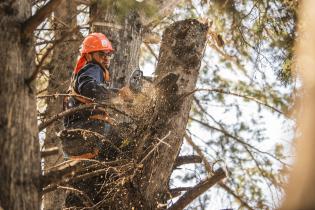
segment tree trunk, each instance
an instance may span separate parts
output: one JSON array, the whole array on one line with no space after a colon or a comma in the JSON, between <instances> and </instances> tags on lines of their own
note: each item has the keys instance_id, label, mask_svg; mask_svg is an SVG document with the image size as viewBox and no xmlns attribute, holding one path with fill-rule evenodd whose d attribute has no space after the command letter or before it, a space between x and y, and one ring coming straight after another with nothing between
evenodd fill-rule
<instances>
[{"instance_id":1,"label":"tree trunk","mask_svg":"<svg viewBox=\"0 0 315 210\"><path fill-rule=\"evenodd\" d=\"M34 70L34 47L31 39L23 39L21 29L21 23L31 16L31 0L20 0L18 1L7 1L0 3L0 27L1 31L0 36L0 66L1 64L0 73L2 78L0 84L0 163L0 206L4 209L35 210L39 209L39 196L38 192L39 186L40 164L38 133L36 117L35 89L32 84L28 85L24 82Z\"/></svg>"},{"instance_id":2,"label":"tree trunk","mask_svg":"<svg viewBox=\"0 0 315 210\"><path fill-rule=\"evenodd\" d=\"M192 101L192 94L185 95L195 89L196 83L198 77L200 65L205 46L208 26L195 20L184 20L176 23L167 28L164 34L160 51L159 62L156 70L158 86L166 85L165 91L159 96L159 100L154 111L156 115L152 117L151 126L154 130L154 137L148 141L154 142L156 138L161 139L165 137L164 142L158 146L148 160L144 162L144 171L139 186L141 186L144 198L149 208L157 208L157 204L165 204L168 197L168 185L169 179L172 173L174 164L180 150L185 132Z\"/></svg>"},{"instance_id":3,"label":"tree trunk","mask_svg":"<svg viewBox=\"0 0 315 210\"><path fill-rule=\"evenodd\" d=\"M297 120L298 126L298 132L297 147L297 155L294 167L289 180L289 184L285 201L281 209L286 210L294 210L315 209L315 190L314 186L315 182L315 171L314 167L315 153L315 140L314 142L315 132L314 126L315 124L315 111L314 107L315 101L315 76L314 72L315 60L315 42L314 38L315 28L315 13L314 15L315 2L311 0L307 0L302 3L299 14L300 16L299 21L300 23L298 40L297 41L297 65L298 73L302 81L303 86L299 93L302 97L299 101L297 106L299 115Z\"/></svg>"},{"instance_id":4,"label":"tree trunk","mask_svg":"<svg viewBox=\"0 0 315 210\"><path fill-rule=\"evenodd\" d=\"M127 84L129 76L130 76L133 70L139 66L140 46L142 42L142 25L140 21L140 15L136 12L129 12L126 14L119 14L115 8L115 2L109 3L104 6L102 2L98 0L98 2L92 5L90 11L91 9L92 31L95 32L100 32L105 34L111 42L116 52L113 60L111 64L112 74L112 79L114 87L120 88Z\"/></svg>"},{"instance_id":5,"label":"tree trunk","mask_svg":"<svg viewBox=\"0 0 315 210\"><path fill-rule=\"evenodd\" d=\"M53 25L56 40L66 37L62 42L54 47L52 59L49 66L51 67L50 74L50 78L48 86L48 94L65 93L68 88L69 83L79 49L80 42L74 34L69 37L69 33L76 25L76 3L72 0L66 0L60 4L54 13ZM43 202L45 210L55 210L62 209L65 197L66 196L64 190L57 190L53 192L45 194ZM56 137L56 133L60 131L63 127L62 122L59 121L46 129L45 148L59 147L61 149L59 138ZM55 99L51 98L47 99L47 116L54 116L62 111L62 96ZM45 158L44 167L48 168L64 161L63 155L61 151L57 154Z\"/></svg>"}]
</instances>

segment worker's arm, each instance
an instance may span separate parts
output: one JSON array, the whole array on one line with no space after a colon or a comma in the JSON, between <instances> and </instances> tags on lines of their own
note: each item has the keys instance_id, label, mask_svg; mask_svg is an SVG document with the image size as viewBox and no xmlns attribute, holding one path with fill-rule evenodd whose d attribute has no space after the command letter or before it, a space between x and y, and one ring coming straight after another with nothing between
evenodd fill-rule
<instances>
[{"instance_id":1,"label":"worker's arm","mask_svg":"<svg viewBox=\"0 0 315 210\"><path fill-rule=\"evenodd\" d=\"M84 96L95 99L99 101L107 100L114 97L118 95L118 91L117 89L113 89L107 88L104 84L103 71L101 67L96 64L89 64L89 66L85 69L83 69L81 73L80 72L76 81L75 88L78 93Z\"/></svg>"}]
</instances>

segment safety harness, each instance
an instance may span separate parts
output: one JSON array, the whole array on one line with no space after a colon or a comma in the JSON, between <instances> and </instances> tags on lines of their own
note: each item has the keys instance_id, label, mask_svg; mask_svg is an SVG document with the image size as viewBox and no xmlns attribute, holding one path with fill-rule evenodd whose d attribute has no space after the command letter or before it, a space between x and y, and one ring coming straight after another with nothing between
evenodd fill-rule
<instances>
[{"instance_id":1,"label":"safety harness","mask_svg":"<svg viewBox=\"0 0 315 210\"><path fill-rule=\"evenodd\" d=\"M71 78L70 84L67 93L70 95L64 98L64 108L70 98L71 97L72 97L77 101L83 104L91 104L95 102L94 100L81 95L76 91L74 87L76 83L77 78L78 78L77 74L73 74ZM99 113L89 116L87 120L96 120L105 122L111 125L115 124L115 120L109 116L105 109L101 107L96 107L98 108L93 109L99 112ZM95 149L93 152L85 153L81 155L72 155L67 158L74 160L83 159L92 159L96 157L99 153L99 149ZM110 80L109 70L104 70L103 73L103 80L109 82Z\"/></svg>"},{"instance_id":2,"label":"safety harness","mask_svg":"<svg viewBox=\"0 0 315 210\"><path fill-rule=\"evenodd\" d=\"M81 95L76 91L74 87L76 83L77 77L78 79L77 74L73 74L71 80L67 93L76 100L83 104L91 104L95 102L93 99L88 98ZM109 116L105 109L101 107L98 107L94 109L101 112L100 113L89 116L88 120L97 120L104 121L112 125L114 124L114 119ZM103 80L109 82L110 80L109 70L104 70L103 73ZM68 100L68 98L65 99Z\"/></svg>"}]
</instances>

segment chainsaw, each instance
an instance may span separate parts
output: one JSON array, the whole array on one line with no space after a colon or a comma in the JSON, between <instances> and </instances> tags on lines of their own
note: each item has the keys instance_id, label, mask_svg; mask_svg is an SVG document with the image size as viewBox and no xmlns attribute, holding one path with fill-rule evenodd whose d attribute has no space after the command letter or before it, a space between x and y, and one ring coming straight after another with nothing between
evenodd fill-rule
<instances>
[{"instance_id":1,"label":"chainsaw","mask_svg":"<svg viewBox=\"0 0 315 210\"><path fill-rule=\"evenodd\" d=\"M140 93L143 87L143 72L139 69L137 69L133 71L129 79L129 87L132 92L136 93Z\"/></svg>"},{"instance_id":2,"label":"chainsaw","mask_svg":"<svg viewBox=\"0 0 315 210\"><path fill-rule=\"evenodd\" d=\"M137 69L133 71L129 79L129 87L133 92L137 94L141 92L143 87L143 83L145 79L146 82L153 83L155 76L144 76L142 71L138 68Z\"/></svg>"}]
</instances>

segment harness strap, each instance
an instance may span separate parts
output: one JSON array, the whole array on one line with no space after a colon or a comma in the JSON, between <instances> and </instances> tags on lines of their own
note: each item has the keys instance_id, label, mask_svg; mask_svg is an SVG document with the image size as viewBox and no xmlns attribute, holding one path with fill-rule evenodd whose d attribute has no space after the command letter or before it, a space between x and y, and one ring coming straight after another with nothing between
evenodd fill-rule
<instances>
[{"instance_id":1,"label":"harness strap","mask_svg":"<svg viewBox=\"0 0 315 210\"><path fill-rule=\"evenodd\" d=\"M105 81L110 81L110 74L108 70L104 70L106 71L103 71L103 76Z\"/></svg>"},{"instance_id":2,"label":"harness strap","mask_svg":"<svg viewBox=\"0 0 315 210\"><path fill-rule=\"evenodd\" d=\"M71 78L70 84L67 92L70 94L73 94L72 98L73 97L78 101L84 104L90 104L94 102L92 99L90 99L83 97L78 93L76 91L74 88L74 87L76 80L77 79L75 74L73 74ZM98 108L98 110L103 112L103 114L96 114L89 117L89 119L98 120L104 121L112 125L113 125L115 120L108 115L104 109ZM109 71L105 69L105 71L103 71L103 79L106 81L110 81L110 75ZM66 101L68 97L64 97L64 102Z\"/></svg>"},{"instance_id":3,"label":"harness strap","mask_svg":"<svg viewBox=\"0 0 315 210\"><path fill-rule=\"evenodd\" d=\"M69 159L72 160L88 159L92 159L96 157L99 153L99 149L95 149L95 151L90 153L86 153L81 155L73 156L69 156Z\"/></svg>"}]
</instances>

